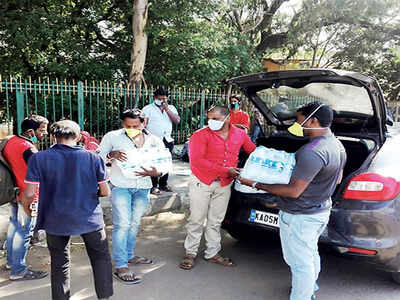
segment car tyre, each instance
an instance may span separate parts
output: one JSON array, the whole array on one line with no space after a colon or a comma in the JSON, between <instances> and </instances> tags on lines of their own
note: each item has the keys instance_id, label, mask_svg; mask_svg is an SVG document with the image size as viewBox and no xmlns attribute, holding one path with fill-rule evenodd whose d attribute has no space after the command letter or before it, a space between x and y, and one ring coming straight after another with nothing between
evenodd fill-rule
<instances>
[{"instance_id":1,"label":"car tyre","mask_svg":"<svg viewBox=\"0 0 400 300\"><path fill-rule=\"evenodd\" d=\"M247 241L252 240L252 236L253 236L249 231L236 227L229 227L228 229L227 227L227 232L235 239L239 241Z\"/></svg>"},{"instance_id":2,"label":"car tyre","mask_svg":"<svg viewBox=\"0 0 400 300\"><path fill-rule=\"evenodd\" d=\"M393 281L398 284L400 285L400 272L393 272L391 273Z\"/></svg>"}]
</instances>

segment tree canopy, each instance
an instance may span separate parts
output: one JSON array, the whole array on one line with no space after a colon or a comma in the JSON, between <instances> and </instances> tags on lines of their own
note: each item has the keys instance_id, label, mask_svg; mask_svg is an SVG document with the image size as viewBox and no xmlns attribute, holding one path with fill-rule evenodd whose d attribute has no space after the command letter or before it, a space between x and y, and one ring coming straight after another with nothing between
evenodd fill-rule
<instances>
[{"instance_id":1,"label":"tree canopy","mask_svg":"<svg viewBox=\"0 0 400 300\"><path fill-rule=\"evenodd\" d=\"M148 45L144 76L147 82L156 85L172 85L214 88L224 86L225 79L247 73L261 71L261 58L270 55L279 56L284 59L297 58L307 59L313 67L325 67L355 70L376 76L380 81L389 100L399 99L400 65L400 0L197 0L191 1L177 0L150 1L146 31L148 38ZM7 0L0 3L0 64L2 74L58 77L65 79L129 80L130 56L133 39L132 25L133 3L127 0Z\"/></svg>"}]
</instances>

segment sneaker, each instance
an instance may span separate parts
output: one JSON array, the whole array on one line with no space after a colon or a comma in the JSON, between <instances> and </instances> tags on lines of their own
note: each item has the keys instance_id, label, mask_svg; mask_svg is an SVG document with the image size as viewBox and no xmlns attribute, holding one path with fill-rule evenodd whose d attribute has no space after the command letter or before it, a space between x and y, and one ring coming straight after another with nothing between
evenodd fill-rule
<instances>
[{"instance_id":1,"label":"sneaker","mask_svg":"<svg viewBox=\"0 0 400 300\"><path fill-rule=\"evenodd\" d=\"M41 279L49 275L48 274L46 271L36 271L28 269L27 270L25 273L18 275L10 275L10 278L8 278L12 281L17 281L30 280Z\"/></svg>"},{"instance_id":2,"label":"sneaker","mask_svg":"<svg viewBox=\"0 0 400 300\"><path fill-rule=\"evenodd\" d=\"M170 188L172 187L166 186L164 187L160 187L159 189L164 192L172 192L174 191Z\"/></svg>"},{"instance_id":3,"label":"sneaker","mask_svg":"<svg viewBox=\"0 0 400 300\"><path fill-rule=\"evenodd\" d=\"M161 193L160 189L156 188L158 187L155 187L151 188L151 189L150 193L154 195L160 195Z\"/></svg>"}]
</instances>

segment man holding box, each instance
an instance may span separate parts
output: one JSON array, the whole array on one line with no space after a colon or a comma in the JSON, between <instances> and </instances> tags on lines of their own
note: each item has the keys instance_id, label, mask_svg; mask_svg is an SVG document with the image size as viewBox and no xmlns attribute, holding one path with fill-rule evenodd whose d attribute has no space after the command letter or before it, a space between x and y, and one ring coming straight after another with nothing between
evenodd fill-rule
<instances>
[{"instance_id":1,"label":"man holding box","mask_svg":"<svg viewBox=\"0 0 400 300\"><path fill-rule=\"evenodd\" d=\"M208 110L208 126L195 132L189 142L189 150L190 166L193 174L189 184L190 210L190 217L187 226L187 236L184 244L186 255L180 265L182 269L188 270L193 268L203 232L203 223L207 219L205 231L206 249L204 258L209 262L216 263L225 266L234 266L232 260L220 255L221 245L221 236L220 232L221 224L225 216L231 193L232 180L240 174L237 168L239 151L242 147L248 155L257 148L251 141L244 130L230 124L228 108L216 106Z\"/></svg>"},{"instance_id":2,"label":"man holding box","mask_svg":"<svg viewBox=\"0 0 400 300\"><path fill-rule=\"evenodd\" d=\"M296 153L296 165L288 184L267 184L259 183L249 179L239 178L241 183L279 196L280 220L280 233L283 255L286 262L291 267L292 279L292 287L290 300L315 300L314 292L318 290L317 281L320 270L320 259L318 251L318 240L328 224L332 204L331 197L337 185L341 180L346 159L346 153L342 144L333 134L330 129L333 119L333 111L329 106L320 102L312 102L302 107L297 110L297 121L287 130L295 136L307 136L311 141L299 149Z\"/></svg>"},{"instance_id":3,"label":"man holding box","mask_svg":"<svg viewBox=\"0 0 400 300\"><path fill-rule=\"evenodd\" d=\"M115 262L116 272L114 276L125 284L134 284L138 283L142 280L136 276L128 269L128 264L152 264L151 260L147 258L134 255L134 249L136 245L136 238L141 220L146 211L149 204L149 193L152 186L151 177L157 177L163 175L153 167L149 168L144 168L140 171L136 172L137 177L129 178L124 175L120 162L127 162L129 158L127 152L131 155L141 155L142 150L161 149L165 148L163 142L157 137L146 131L145 126L145 115L138 109L128 109L121 114L122 125L122 129L109 132L103 138L99 148L100 156L112 163L110 180L112 185L112 196L113 226L113 258Z\"/></svg>"}]
</instances>

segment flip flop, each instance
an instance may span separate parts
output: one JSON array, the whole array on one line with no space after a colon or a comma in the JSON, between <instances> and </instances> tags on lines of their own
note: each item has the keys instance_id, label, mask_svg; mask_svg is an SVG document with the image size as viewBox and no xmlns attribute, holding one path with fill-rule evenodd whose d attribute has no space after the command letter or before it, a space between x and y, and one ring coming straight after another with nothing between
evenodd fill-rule
<instances>
[{"instance_id":1,"label":"flip flop","mask_svg":"<svg viewBox=\"0 0 400 300\"><path fill-rule=\"evenodd\" d=\"M123 283L128 285L137 284L141 282L141 278L136 277L134 273L130 271L128 271L126 272L121 273L115 272L113 273L114 277ZM130 280L123 277L128 277L127 276L135 278Z\"/></svg>"},{"instance_id":2,"label":"flip flop","mask_svg":"<svg viewBox=\"0 0 400 300\"><path fill-rule=\"evenodd\" d=\"M36 271L28 269L23 275L11 275L9 279L12 281L23 281L39 279L45 278L48 274L46 271Z\"/></svg>"},{"instance_id":3,"label":"flip flop","mask_svg":"<svg viewBox=\"0 0 400 300\"><path fill-rule=\"evenodd\" d=\"M180 268L185 270L189 270L193 268L195 266L195 262L196 256L191 254L187 254L184 258L182 262L179 265Z\"/></svg>"},{"instance_id":4,"label":"flip flop","mask_svg":"<svg viewBox=\"0 0 400 300\"><path fill-rule=\"evenodd\" d=\"M128 263L133 264L142 264L146 265L153 264L153 261L145 257L137 256L134 257L128 261Z\"/></svg>"},{"instance_id":5,"label":"flip flop","mask_svg":"<svg viewBox=\"0 0 400 300\"><path fill-rule=\"evenodd\" d=\"M214 263L224 266L229 267L234 267L236 266L234 262L229 258L225 257L223 257L219 254L218 254L213 257L208 259L205 259L207 262Z\"/></svg>"}]
</instances>

